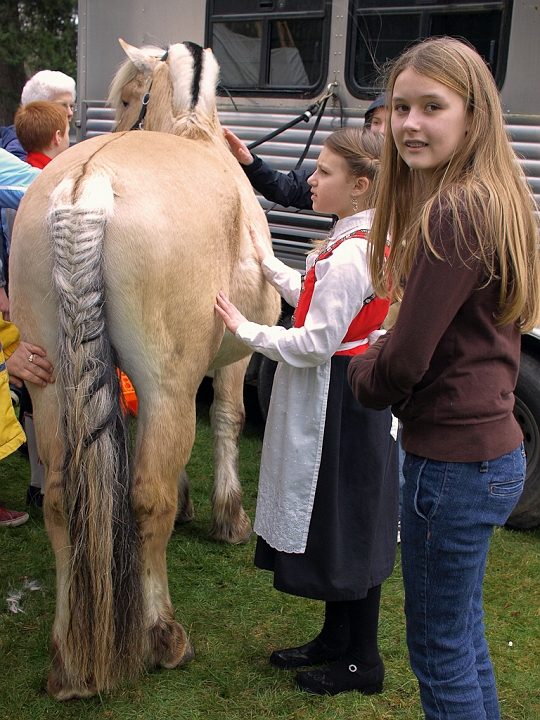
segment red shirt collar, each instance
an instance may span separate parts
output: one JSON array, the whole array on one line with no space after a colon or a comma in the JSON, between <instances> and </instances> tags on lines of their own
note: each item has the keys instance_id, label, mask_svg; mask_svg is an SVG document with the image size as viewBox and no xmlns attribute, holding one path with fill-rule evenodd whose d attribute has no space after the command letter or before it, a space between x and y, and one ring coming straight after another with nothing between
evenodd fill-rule
<instances>
[{"instance_id":1,"label":"red shirt collar","mask_svg":"<svg viewBox=\"0 0 540 720\"><path fill-rule=\"evenodd\" d=\"M40 152L34 151L36 152L30 152L27 154L26 161L30 165L39 169L42 169L53 159Z\"/></svg>"}]
</instances>

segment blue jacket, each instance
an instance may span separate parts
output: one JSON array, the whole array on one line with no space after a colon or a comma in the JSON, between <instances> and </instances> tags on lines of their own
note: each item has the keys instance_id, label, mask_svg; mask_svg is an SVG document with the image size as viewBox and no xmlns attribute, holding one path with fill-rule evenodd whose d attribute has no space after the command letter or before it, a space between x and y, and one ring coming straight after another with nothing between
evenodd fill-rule
<instances>
[{"instance_id":1,"label":"blue jacket","mask_svg":"<svg viewBox=\"0 0 540 720\"><path fill-rule=\"evenodd\" d=\"M0 147L6 150L22 160L25 160L27 153L21 145L17 137L14 124L9 126L0 126Z\"/></svg>"},{"instance_id":2,"label":"blue jacket","mask_svg":"<svg viewBox=\"0 0 540 720\"><path fill-rule=\"evenodd\" d=\"M32 167L19 159L9 152L0 148L0 207L8 207L16 210L23 195L33 180L38 176L41 171Z\"/></svg>"},{"instance_id":3,"label":"blue jacket","mask_svg":"<svg viewBox=\"0 0 540 720\"><path fill-rule=\"evenodd\" d=\"M28 187L41 171L32 167L4 149L0 148L0 209L3 215L5 207L17 210L20 201ZM7 260L9 252L9 240L6 235L0 215L0 286L5 286L7 281Z\"/></svg>"}]
</instances>

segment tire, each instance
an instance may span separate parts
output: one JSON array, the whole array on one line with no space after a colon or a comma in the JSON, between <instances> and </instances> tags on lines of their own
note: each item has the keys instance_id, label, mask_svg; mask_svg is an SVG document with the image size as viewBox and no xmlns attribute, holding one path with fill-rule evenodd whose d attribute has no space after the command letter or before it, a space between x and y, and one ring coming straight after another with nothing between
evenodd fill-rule
<instances>
[{"instance_id":1,"label":"tire","mask_svg":"<svg viewBox=\"0 0 540 720\"><path fill-rule=\"evenodd\" d=\"M530 355L522 352L521 357L520 371L515 392L515 401L514 414L523 431L525 448L527 456L527 464L526 479L522 495L506 524L508 528L520 530L527 530L535 528L540 524L540 376L540 363Z\"/></svg>"}]
</instances>

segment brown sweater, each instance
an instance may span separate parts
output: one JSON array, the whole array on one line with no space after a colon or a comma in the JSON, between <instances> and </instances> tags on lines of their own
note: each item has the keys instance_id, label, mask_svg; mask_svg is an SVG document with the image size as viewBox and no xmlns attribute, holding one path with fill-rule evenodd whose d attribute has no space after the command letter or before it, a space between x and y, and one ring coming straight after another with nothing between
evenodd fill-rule
<instances>
[{"instance_id":1,"label":"brown sweater","mask_svg":"<svg viewBox=\"0 0 540 720\"><path fill-rule=\"evenodd\" d=\"M349 382L355 396L362 405L376 410L392 405L392 412L403 422L402 445L406 451L432 460L454 462L475 462L493 459L514 450L522 441L522 431L513 416L514 397L513 392L517 381L520 353L520 333L514 325L498 326L496 322L500 284L496 279L487 283L486 266L472 255L479 242L467 222L463 222L467 242L460 241L457 252L451 218L447 211L440 220L438 210L434 210L430 224L431 241L442 259L437 259L421 242L408 279L396 325L363 355L353 358L349 367Z\"/></svg>"}]
</instances>

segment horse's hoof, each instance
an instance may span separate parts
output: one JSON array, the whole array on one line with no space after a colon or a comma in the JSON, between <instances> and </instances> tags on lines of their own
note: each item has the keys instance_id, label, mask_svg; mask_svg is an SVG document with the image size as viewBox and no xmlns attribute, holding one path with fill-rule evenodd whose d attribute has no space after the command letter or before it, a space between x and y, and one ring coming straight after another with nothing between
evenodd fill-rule
<instances>
[{"instance_id":1,"label":"horse's hoof","mask_svg":"<svg viewBox=\"0 0 540 720\"><path fill-rule=\"evenodd\" d=\"M234 544L240 545L244 545L249 543L253 537L254 534L250 526L248 534L246 536L235 542Z\"/></svg>"},{"instance_id":2,"label":"horse's hoof","mask_svg":"<svg viewBox=\"0 0 540 720\"><path fill-rule=\"evenodd\" d=\"M54 671L51 671L46 687L47 692L51 698L57 701L63 702L76 699L81 699L91 697L97 694L97 690L94 686L80 685L74 686L64 685L60 683Z\"/></svg>"},{"instance_id":3,"label":"horse's hoof","mask_svg":"<svg viewBox=\"0 0 540 720\"><path fill-rule=\"evenodd\" d=\"M195 651L194 647L189 638L186 638L186 646L184 655L179 665L183 665L188 663L195 658Z\"/></svg>"},{"instance_id":4,"label":"horse's hoof","mask_svg":"<svg viewBox=\"0 0 540 720\"><path fill-rule=\"evenodd\" d=\"M179 509L175 518L175 525L188 524L186 523L192 522L195 516L193 503L190 498L185 507Z\"/></svg>"},{"instance_id":5,"label":"horse's hoof","mask_svg":"<svg viewBox=\"0 0 540 720\"><path fill-rule=\"evenodd\" d=\"M172 669L186 664L195 658L195 651L193 645L185 633L181 625L175 623L182 632L182 637L177 638L177 643L176 648L172 649L169 653L163 656L160 662L160 666L166 669Z\"/></svg>"},{"instance_id":6,"label":"horse's hoof","mask_svg":"<svg viewBox=\"0 0 540 720\"><path fill-rule=\"evenodd\" d=\"M218 532L211 532L211 536L212 540L229 544L238 545L243 545L249 543L253 535L251 527L249 527L248 531L236 532L230 530Z\"/></svg>"},{"instance_id":7,"label":"horse's hoof","mask_svg":"<svg viewBox=\"0 0 540 720\"><path fill-rule=\"evenodd\" d=\"M242 511L243 514L236 523L230 521L218 523L214 518L210 534L212 539L218 542L224 542L230 544L246 544L251 540L252 534L251 522L246 514Z\"/></svg>"},{"instance_id":8,"label":"horse's hoof","mask_svg":"<svg viewBox=\"0 0 540 720\"><path fill-rule=\"evenodd\" d=\"M97 694L97 687L92 683L79 682L75 679L66 673L65 665L59 647L59 641L53 639L51 642L51 658L52 666L48 678L46 688L47 693L55 700L60 701L66 701L85 698L93 696Z\"/></svg>"},{"instance_id":9,"label":"horse's hoof","mask_svg":"<svg viewBox=\"0 0 540 720\"><path fill-rule=\"evenodd\" d=\"M172 626L166 626L162 623L156 624L150 633L151 643L153 650L153 658L151 658L151 665L156 666L160 666L167 669L172 669L185 664L192 660L195 655L194 649L183 627L178 622L173 622Z\"/></svg>"}]
</instances>

